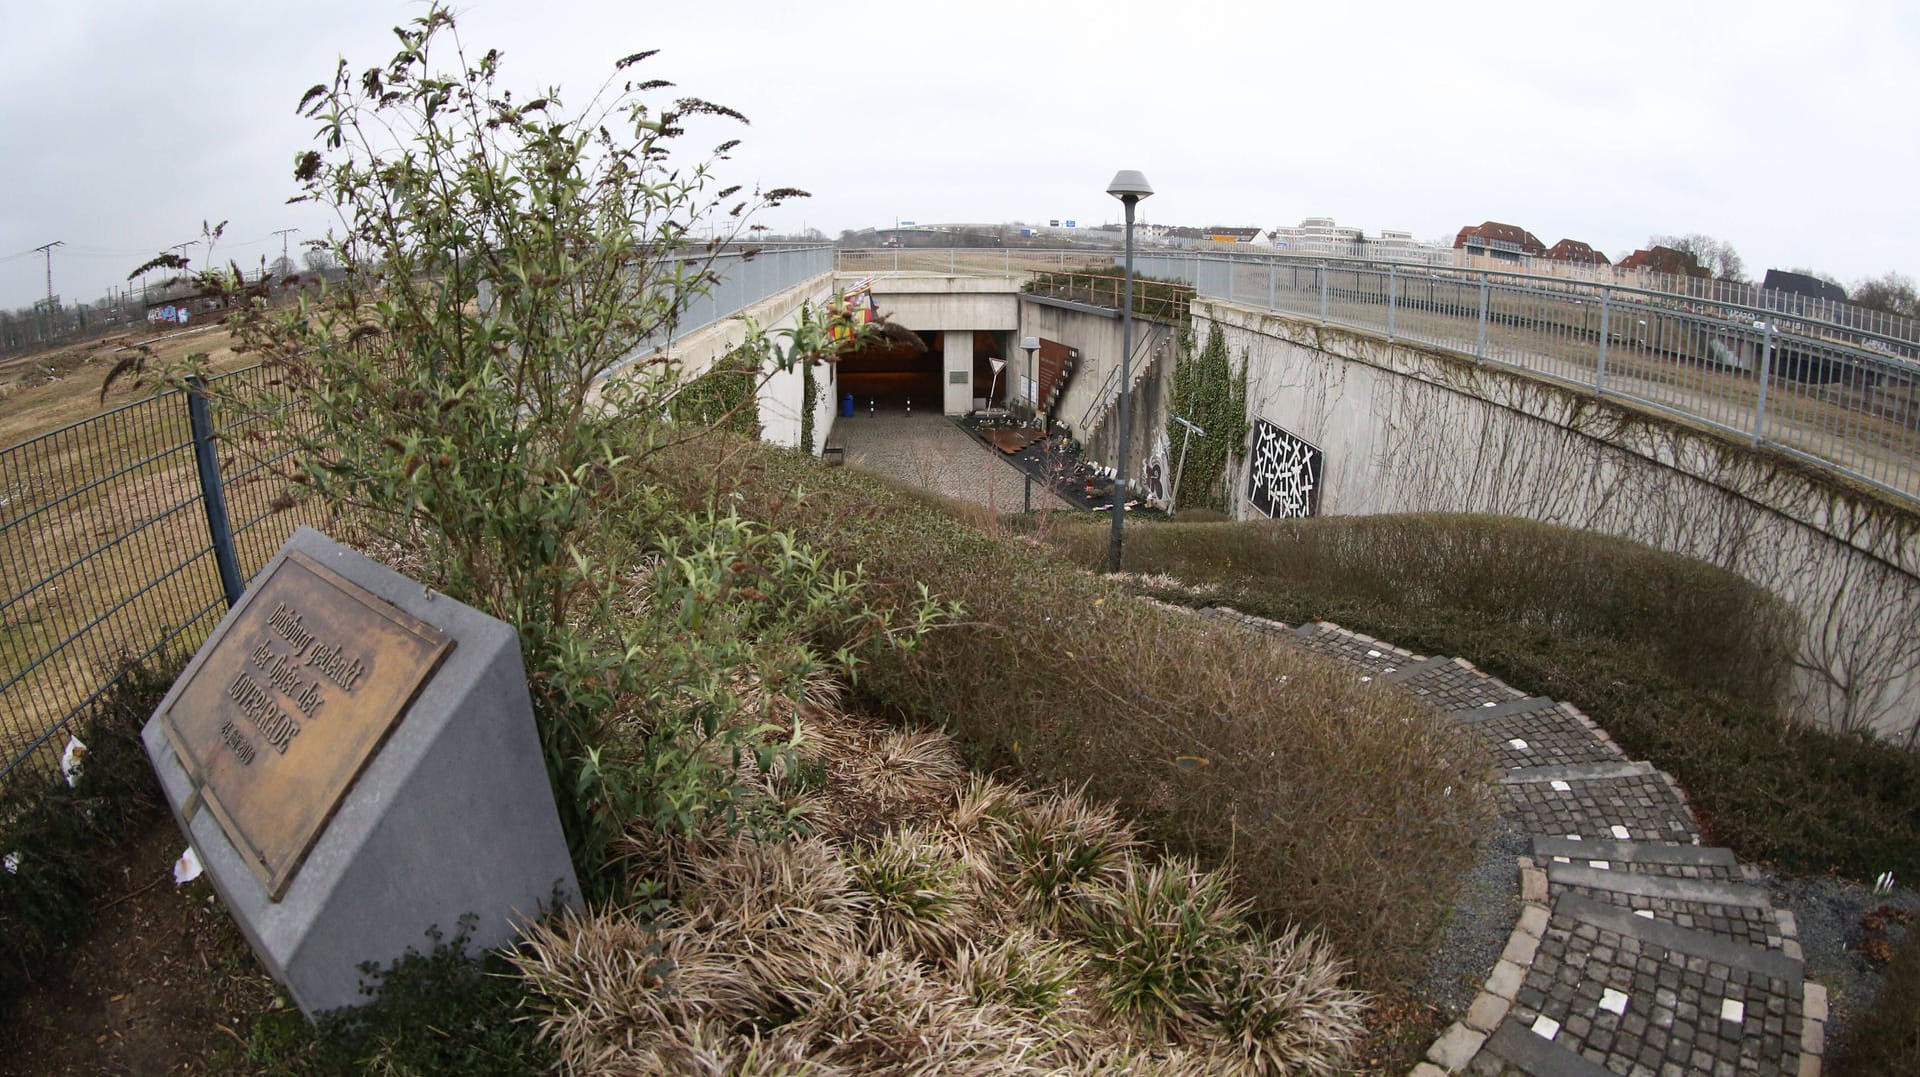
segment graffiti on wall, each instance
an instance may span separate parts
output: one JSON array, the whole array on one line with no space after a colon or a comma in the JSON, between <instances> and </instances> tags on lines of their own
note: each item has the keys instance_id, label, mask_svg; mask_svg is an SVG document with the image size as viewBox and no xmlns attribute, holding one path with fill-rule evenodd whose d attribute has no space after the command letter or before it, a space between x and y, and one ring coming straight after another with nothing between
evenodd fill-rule
<instances>
[{"instance_id":1,"label":"graffiti on wall","mask_svg":"<svg viewBox=\"0 0 1920 1077\"><path fill-rule=\"evenodd\" d=\"M1253 446L1249 461L1248 499L1256 509L1270 518L1296 518L1317 515L1324 455L1321 450L1265 419L1256 422Z\"/></svg>"}]
</instances>

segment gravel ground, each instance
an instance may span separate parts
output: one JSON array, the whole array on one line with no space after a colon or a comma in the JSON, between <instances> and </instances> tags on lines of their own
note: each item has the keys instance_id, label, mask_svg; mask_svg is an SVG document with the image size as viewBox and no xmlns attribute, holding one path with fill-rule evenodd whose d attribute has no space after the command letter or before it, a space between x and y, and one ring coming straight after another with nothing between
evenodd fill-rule
<instances>
[{"instance_id":1,"label":"gravel ground","mask_svg":"<svg viewBox=\"0 0 1920 1077\"><path fill-rule=\"evenodd\" d=\"M1828 1043L1842 1043L1850 1017L1869 1009L1882 980L1880 969L1857 950L1871 937L1863 917L1883 905L1901 909L1920 917L1920 893L1902 886L1885 898L1876 898L1869 886L1831 877L1789 878L1765 875L1758 881L1769 888L1775 906L1793 912L1805 957L1807 978L1829 988L1831 1016L1827 1031ZM1883 938L1896 948L1908 929L1891 924Z\"/></svg>"},{"instance_id":2,"label":"gravel ground","mask_svg":"<svg viewBox=\"0 0 1920 1077\"><path fill-rule=\"evenodd\" d=\"M1507 943L1521 909L1516 858L1527 854L1529 846L1526 836L1501 819L1479 861L1463 880L1461 892L1429 957L1427 967L1413 986L1416 997L1456 1019L1464 1014Z\"/></svg>"}]
</instances>

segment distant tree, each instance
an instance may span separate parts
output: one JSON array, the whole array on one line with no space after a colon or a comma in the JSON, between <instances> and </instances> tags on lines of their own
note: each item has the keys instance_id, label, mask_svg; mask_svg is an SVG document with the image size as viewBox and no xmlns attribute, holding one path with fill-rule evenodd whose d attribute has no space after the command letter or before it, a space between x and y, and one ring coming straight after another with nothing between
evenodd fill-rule
<instances>
[{"instance_id":1,"label":"distant tree","mask_svg":"<svg viewBox=\"0 0 1920 1077\"><path fill-rule=\"evenodd\" d=\"M324 246L314 246L303 252L302 261L307 271L316 274L324 274L337 268L338 263L332 252Z\"/></svg>"},{"instance_id":2,"label":"distant tree","mask_svg":"<svg viewBox=\"0 0 1920 1077\"><path fill-rule=\"evenodd\" d=\"M298 274L300 271L298 265L289 257L284 255L272 260L268 267L268 271L276 280L281 281Z\"/></svg>"},{"instance_id":3,"label":"distant tree","mask_svg":"<svg viewBox=\"0 0 1920 1077\"><path fill-rule=\"evenodd\" d=\"M1912 279L1898 272L1888 272L1878 277L1863 279L1851 291L1852 302L1885 313L1920 318L1920 296Z\"/></svg>"},{"instance_id":4,"label":"distant tree","mask_svg":"<svg viewBox=\"0 0 1920 1077\"><path fill-rule=\"evenodd\" d=\"M1692 255L1702 267L1718 279L1737 282L1745 282L1743 261L1731 243L1703 234L1693 233L1685 235L1657 235L1649 237L1648 246L1665 246Z\"/></svg>"}]
</instances>

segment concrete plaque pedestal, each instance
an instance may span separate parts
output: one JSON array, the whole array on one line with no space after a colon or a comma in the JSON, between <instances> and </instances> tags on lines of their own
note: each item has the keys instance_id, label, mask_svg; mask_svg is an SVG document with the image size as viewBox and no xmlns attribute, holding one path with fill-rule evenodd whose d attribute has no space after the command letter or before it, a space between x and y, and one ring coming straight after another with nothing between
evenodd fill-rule
<instances>
[{"instance_id":1,"label":"concrete plaque pedestal","mask_svg":"<svg viewBox=\"0 0 1920 1077\"><path fill-rule=\"evenodd\" d=\"M177 754L158 716L147 724L142 737L171 807L218 894L267 968L308 1016L364 1002L362 963L388 964L408 951L429 949L428 928L453 936L463 915L477 916L469 942L474 951L510 943L520 926L548 910L555 898L576 904L578 891L540 749L515 630L505 623L453 602L303 526L256 579L256 590L296 551L359 590L449 637L454 643L335 806L324 826L276 901L257 863L233 843L214 811L202 810L197 782ZM155 712L165 716L212 656L256 644L227 634L248 608L245 600L222 621ZM241 750L248 768L290 765L267 744ZM350 720L344 698L332 708L308 706L310 723ZM288 706L279 719L299 723L298 709ZM377 669L381 656L369 652L359 658ZM249 731L244 721L234 720L234 739Z\"/></svg>"}]
</instances>

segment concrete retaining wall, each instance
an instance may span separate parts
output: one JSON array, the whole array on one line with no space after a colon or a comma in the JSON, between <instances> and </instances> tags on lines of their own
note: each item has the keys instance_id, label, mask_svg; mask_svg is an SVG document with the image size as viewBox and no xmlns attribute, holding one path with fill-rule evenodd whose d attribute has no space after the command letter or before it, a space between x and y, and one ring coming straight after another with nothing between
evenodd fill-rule
<instances>
[{"instance_id":1,"label":"concrete retaining wall","mask_svg":"<svg viewBox=\"0 0 1920 1077\"><path fill-rule=\"evenodd\" d=\"M1480 512L1523 517L1611 534L1718 564L1784 597L1800 611L1805 627L1791 709L1804 718L1837 727L1869 730L1911 745L1920 722L1920 512L1780 453L1754 448L1732 437L1450 353L1248 308L1209 301L1195 306L1196 334L1219 323L1235 357L1249 357L1249 418L1264 418L1325 450L1321 513ZM1240 516L1256 515L1245 501L1246 472L1236 472Z\"/></svg>"}]
</instances>

